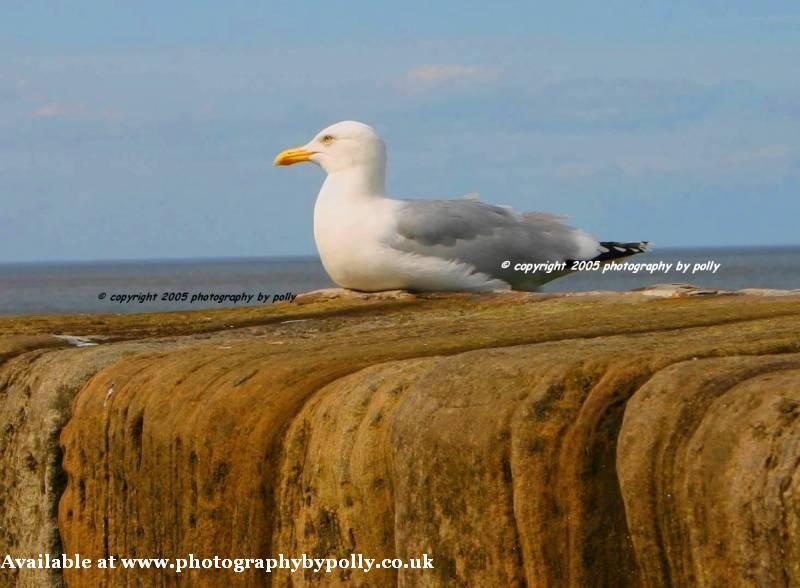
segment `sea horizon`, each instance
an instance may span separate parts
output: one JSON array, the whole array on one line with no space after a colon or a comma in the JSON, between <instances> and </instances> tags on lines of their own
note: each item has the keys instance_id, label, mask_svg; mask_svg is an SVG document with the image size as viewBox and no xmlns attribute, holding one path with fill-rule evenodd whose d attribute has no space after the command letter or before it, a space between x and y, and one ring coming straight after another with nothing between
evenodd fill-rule
<instances>
[{"instance_id":1,"label":"sea horizon","mask_svg":"<svg viewBox=\"0 0 800 588\"><path fill-rule=\"evenodd\" d=\"M0 266L37 265L76 265L89 264L148 263L193 262L239 260L296 260L319 259L317 254L310 253L306 254L299 253L297 254L258 255L233 255L211 256L181 257L148 257L138 258L134 257L89 259L15 260L0 261ZM673 245L661 246L651 243L647 254L653 254L662 251L695 250L724 250L783 249L800 248L800 243L784 243L747 245L733 244L711 245Z\"/></svg>"},{"instance_id":2,"label":"sea horizon","mask_svg":"<svg viewBox=\"0 0 800 588\"><path fill-rule=\"evenodd\" d=\"M294 255L142 259L121 259L0 262L0 316L19 316L43 314L163 312L267 304L292 300L298 293L336 286L324 270L317 255ZM662 283L687 283L702 287L730 290L749 288L800 289L800 245L728 245L701 247L682 246L656 247L645 253L627 258L612 268L577 272L545 284L541 292L591 291L595 290L626 291Z\"/></svg>"}]
</instances>

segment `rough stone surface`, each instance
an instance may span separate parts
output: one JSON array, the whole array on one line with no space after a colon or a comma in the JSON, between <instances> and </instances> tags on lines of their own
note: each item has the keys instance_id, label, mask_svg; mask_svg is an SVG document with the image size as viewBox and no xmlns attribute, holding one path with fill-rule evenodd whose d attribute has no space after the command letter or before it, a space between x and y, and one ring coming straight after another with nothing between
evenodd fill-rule
<instances>
[{"instance_id":1,"label":"rough stone surface","mask_svg":"<svg viewBox=\"0 0 800 588\"><path fill-rule=\"evenodd\" d=\"M642 574L648 586L662 586L679 581L703 586L734 585L769 586L800 585L800 373L800 353L705 359L678 363L658 373L639 390L628 404L618 447L618 468L634 545L641 555Z\"/></svg>"},{"instance_id":2,"label":"rough stone surface","mask_svg":"<svg viewBox=\"0 0 800 588\"><path fill-rule=\"evenodd\" d=\"M670 291L570 296L534 294L439 295L316 293L289 304L247 309L118 316L22 317L0 320L0 551L22 556L43 552L125 557L267 557L277 555L408 557L431 554L435 570L341 571L331 575L187 571L181 574L92 570L64 574L67 586L316 586L643 586L800 586L800 296L690 294L681 286ZM0 585L58 586L61 575L4 572ZM104 337L97 346L75 347L51 334Z\"/></svg>"}]
</instances>

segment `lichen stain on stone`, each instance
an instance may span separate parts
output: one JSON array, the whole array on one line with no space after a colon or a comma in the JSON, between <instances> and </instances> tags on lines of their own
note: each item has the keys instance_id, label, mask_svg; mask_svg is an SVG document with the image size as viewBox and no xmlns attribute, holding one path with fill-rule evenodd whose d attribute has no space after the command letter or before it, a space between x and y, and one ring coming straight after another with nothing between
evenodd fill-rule
<instances>
[{"instance_id":1,"label":"lichen stain on stone","mask_svg":"<svg viewBox=\"0 0 800 588\"><path fill-rule=\"evenodd\" d=\"M657 293L507 296L353 296L331 293L276 307L104 317L18 317L0 320L0 481L4 490L0 524L0 552L16 555L62 550L97 557L105 553L180 556L190 553L237 557L308 553L343 557L353 550L376 558L434 556L435 572L385 570L318 577L274 572L271 585L446 586L450 585L635 586L735 584L744 576L757 585L800 584L800 478L795 448L800 444L800 299L796 296L684 296L684 289ZM91 571L64 575L70 586L125 585L135 581L124 572L107 576ZM210 572L201 578L206 586L261 585L264 576ZM49 334L57 331L106 337L96 347L67 347ZM31 574L13 578L20 586L55 586L61 577ZM141 586L159 585L156 575L135 578ZM0 586L11 579L0 571Z\"/></svg>"}]
</instances>

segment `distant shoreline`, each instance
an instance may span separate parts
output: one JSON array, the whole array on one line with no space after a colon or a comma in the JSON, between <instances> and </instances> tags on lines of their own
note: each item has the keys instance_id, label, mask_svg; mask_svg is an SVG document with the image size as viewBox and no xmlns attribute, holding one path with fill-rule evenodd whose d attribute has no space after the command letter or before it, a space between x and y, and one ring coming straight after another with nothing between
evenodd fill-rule
<instances>
[{"instance_id":1,"label":"distant shoreline","mask_svg":"<svg viewBox=\"0 0 800 588\"><path fill-rule=\"evenodd\" d=\"M23 262L0 264L0 315L143 313L241 307L282 300L301 293L335 286L325 271L318 256L290 256L180 259ZM663 283L690 283L703 288L734 290L752 288L792 290L800 287L800 245L707 247L659 247L631 258L627 264L616 264L611 271L580 271L546 284L542 292L628 291ZM513 262L529 262L522 259Z\"/></svg>"},{"instance_id":2,"label":"distant shoreline","mask_svg":"<svg viewBox=\"0 0 800 588\"><path fill-rule=\"evenodd\" d=\"M185 257L141 258L58 260L42 260L0 261L0 267L16 266L109 265L120 264L173 263L233 262L254 261L265 262L302 261L318 259L318 254L288 254L283 255L226 256L214 257ZM656 242L648 254L653 255L663 252L667 253L698 250L711 251L719 250L724 252L757 250L761 251L774 250L779 251L795 249L800 253L800 244L736 245L718 245L706 246L680 245L660 246Z\"/></svg>"}]
</instances>

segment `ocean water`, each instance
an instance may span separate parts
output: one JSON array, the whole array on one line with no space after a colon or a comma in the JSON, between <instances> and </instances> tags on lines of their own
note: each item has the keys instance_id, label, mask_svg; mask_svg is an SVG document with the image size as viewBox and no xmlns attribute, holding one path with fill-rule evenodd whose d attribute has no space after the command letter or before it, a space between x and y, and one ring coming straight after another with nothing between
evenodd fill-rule
<instances>
[{"instance_id":1,"label":"ocean water","mask_svg":"<svg viewBox=\"0 0 800 588\"><path fill-rule=\"evenodd\" d=\"M66 313L120 313L199 309L273 303L301 292L334 286L316 257L289 257L144 261L0 264L0 315L16 315ZM660 249L626 259L628 266L604 272L588 269L556 280L544 286L542 291L628 290L660 283L680 282L725 289L758 288L800 289L800 246L752 247ZM690 266L684 274L675 270L677 261ZM673 264L669 271L662 271L666 264ZM714 273L712 264L720 264Z\"/></svg>"}]
</instances>

